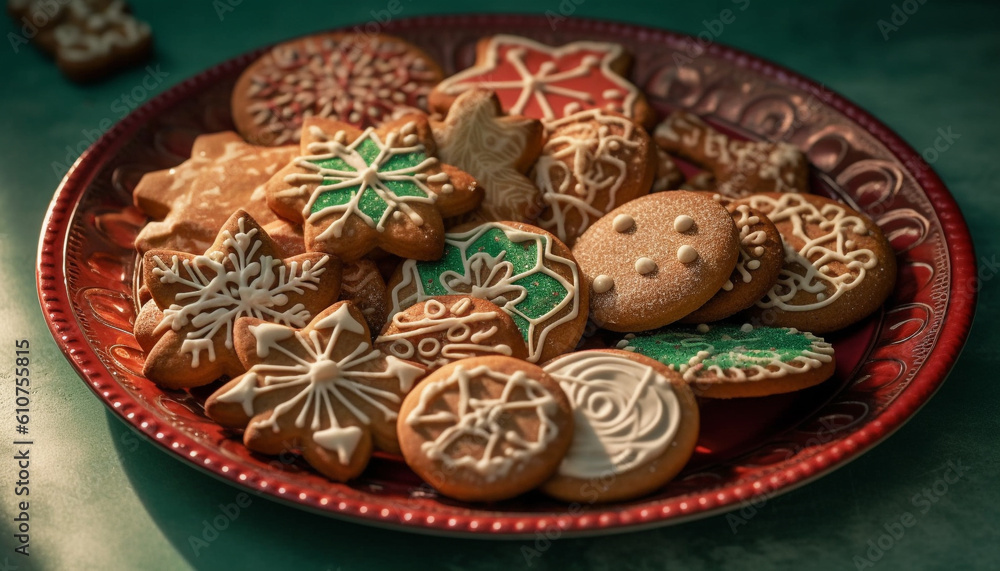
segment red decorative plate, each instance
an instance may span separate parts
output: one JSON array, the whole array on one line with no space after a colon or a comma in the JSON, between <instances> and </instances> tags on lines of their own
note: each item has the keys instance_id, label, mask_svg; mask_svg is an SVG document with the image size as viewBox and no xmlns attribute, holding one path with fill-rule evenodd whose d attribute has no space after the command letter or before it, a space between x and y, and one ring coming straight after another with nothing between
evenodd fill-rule
<instances>
[{"instance_id":1,"label":"red decorative plate","mask_svg":"<svg viewBox=\"0 0 1000 571\"><path fill-rule=\"evenodd\" d=\"M695 457L682 475L658 493L638 500L608 505L564 505L534 494L491 506L469 505L439 497L394 457L376 457L362 478L347 485L331 483L296 461L256 456L202 414L201 395L162 390L140 376L143 357L131 333L135 312L132 293L136 257L131 244L144 218L131 207L131 191L144 172L170 167L186 159L195 135L232 128L228 106L231 85L256 53L231 60L182 83L128 116L84 153L57 190L43 227L38 260L38 288L46 319L59 346L87 384L112 411L171 454L233 484L306 509L362 522L431 533L500 536L533 536L539 530L559 529L564 534L617 532L677 522L731 509L753 498L787 491L841 466L887 437L929 400L954 363L968 333L975 306L976 267L969 233L955 202L937 176L897 135L853 104L809 80L753 56L714 43L694 57L694 38L668 32L605 22L567 20L554 31L543 16L446 16L393 21L384 28L429 50L451 73L472 63L476 39L487 34L516 33L554 44L585 38L621 42L636 56L631 79L644 89L660 114L680 106L706 116L713 124L735 136L788 141L805 150L813 166L815 188L864 211L881 225L899 254L900 280L883 312L834 338L839 357L835 379L800 393L744 401L704 403L702 434Z\"/></svg>"}]
</instances>

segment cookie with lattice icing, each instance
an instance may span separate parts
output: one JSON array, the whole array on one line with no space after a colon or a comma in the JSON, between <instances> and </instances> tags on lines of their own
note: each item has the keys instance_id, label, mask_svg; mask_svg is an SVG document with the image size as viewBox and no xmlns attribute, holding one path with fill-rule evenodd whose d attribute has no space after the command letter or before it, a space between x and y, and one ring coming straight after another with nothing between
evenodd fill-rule
<instances>
[{"instance_id":1,"label":"cookie with lattice icing","mask_svg":"<svg viewBox=\"0 0 1000 571\"><path fill-rule=\"evenodd\" d=\"M618 206L650 192L657 169L657 159L650 138L642 128L624 116L600 109L592 109L546 123L546 142L532 172L535 183L541 191L546 208L537 221L538 225L554 234L571 248L579 235L606 213Z\"/></svg>"},{"instance_id":2,"label":"cookie with lattice icing","mask_svg":"<svg viewBox=\"0 0 1000 571\"><path fill-rule=\"evenodd\" d=\"M371 346L370 333L361 312L349 302L338 302L318 314L302 329L245 317L237 321L234 335L237 353L247 372L233 379L210 396L205 405L206 415L226 427L245 428L242 441L250 450L271 455L298 451L312 467L332 480L347 481L359 475L368 463L373 449L398 452L395 425L401 401L425 371L422 366L385 355Z\"/></svg>"},{"instance_id":3,"label":"cookie with lattice icing","mask_svg":"<svg viewBox=\"0 0 1000 571\"><path fill-rule=\"evenodd\" d=\"M298 152L295 146L264 147L247 144L237 133L228 131L202 135L195 139L190 158L175 167L146 173L133 190L133 203L152 220L141 229L134 243L140 254L152 248L163 248L193 253L201 253L211 246L223 225L236 210L242 208L262 226L268 226L269 236L293 249L296 242L301 242L300 231L276 216L267 206L262 186L279 170L285 167Z\"/></svg>"},{"instance_id":4,"label":"cookie with lattice icing","mask_svg":"<svg viewBox=\"0 0 1000 571\"><path fill-rule=\"evenodd\" d=\"M492 222L448 233L443 257L435 261L406 260L388 281L390 316L414 304L436 296L465 294L490 301L508 314L519 328L528 348L528 362L542 362L575 347L584 332L588 313L589 295L570 249L550 233L530 225L513 222Z\"/></svg>"},{"instance_id":5,"label":"cookie with lattice icing","mask_svg":"<svg viewBox=\"0 0 1000 571\"><path fill-rule=\"evenodd\" d=\"M732 217L725 208L702 194L684 191L672 191L651 194L626 203L602 217L579 238L573 249L573 253L591 290L590 306L591 318L600 327L614 331L633 332L657 328L682 318L707 302L726 282L736 266L738 255L738 233Z\"/></svg>"},{"instance_id":6,"label":"cookie with lattice icing","mask_svg":"<svg viewBox=\"0 0 1000 571\"><path fill-rule=\"evenodd\" d=\"M656 159L656 170L650 192L660 192L664 191L682 189L686 180L685 176L676 162L673 157L659 146L655 144L651 146L654 148Z\"/></svg>"},{"instance_id":7,"label":"cookie with lattice icing","mask_svg":"<svg viewBox=\"0 0 1000 571\"><path fill-rule=\"evenodd\" d=\"M682 111L675 111L656 127L654 135L657 144L667 151L689 160L712 172L715 180L714 190L722 194L739 198L757 193L774 192L809 192L808 165L804 154L793 145L783 142L753 141L735 140L714 129L696 115Z\"/></svg>"},{"instance_id":8,"label":"cookie with lattice icing","mask_svg":"<svg viewBox=\"0 0 1000 571\"><path fill-rule=\"evenodd\" d=\"M744 204L765 214L774 224L781 235L785 247L784 262L776 283L748 312L750 318L759 324L783 327L792 327L820 334L834 331L856 323L879 309L894 289L897 269L895 252L877 224L866 216L839 202L815 195L788 193L770 193L737 200L734 205Z\"/></svg>"},{"instance_id":9,"label":"cookie with lattice icing","mask_svg":"<svg viewBox=\"0 0 1000 571\"><path fill-rule=\"evenodd\" d=\"M360 128L376 126L404 109L425 109L428 92L444 77L440 67L427 53L402 39L382 34L336 32L313 35L276 45L254 62L241 74L232 92L233 118L239 132L250 142L262 145L294 144L300 141L304 121L310 117L332 118Z\"/></svg>"},{"instance_id":10,"label":"cookie with lattice icing","mask_svg":"<svg viewBox=\"0 0 1000 571\"><path fill-rule=\"evenodd\" d=\"M733 218L739 234L739 257L730 278L710 300L680 321L684 323L700 324L718 321L750 307L764 295L776 282L784 262L784 249L781 236L772 222L762 213L743 204L732 204L727 207Z\"/></svg>"},{"instance_id":11,"label":"cookie with lattice icing","mask_svg":"<svg viewBox=\"0 0 1000 571\"><path fill-rule=\"evenodd\" d=\"M335 254L347 262L359 259L376 248L409 259L431 260L440 258L444 244L443 218L458 215L475 209L482 201L483 191L469 174L439 161L427 117L416 112L363 131L343 122L319 118L306 119L300 154L266 184L267 203L279 216L303 225L306 249Z\"/></svg>"},{"instance_id":12,"label":"cookie with lattice icing","mask_svg":"<svg viewBox=\"0 0 1000 571\"><path fill-rule=\"evenodd\" d=\"M631 58L619 44L588 41L575 42L556 47L543 44L526 38L509 35L498 35L481 39L477 45L477 58L473 66L441 81L428 96L432 110L444 113L460 94L475 88L485 88L496 92L505 112L539 119L545 122L562 118L582 110L600 109L618 112L645 126L650 126L656 117L642 92L625 77Z\"/></svg>"},{"instance_id":13,"label":"cookie with lattice icing","mask_svg":"<svg viewBox=\"0 0 1000 571\"><path fill-rule=\"evenodd\" d=\"M275 244L249 215L240 209L224 225L215 242L204 254L197 255L179 251L155 249L147 251L143 258L143 281L163 317L150 332L137 335L156 341L146 355L143 374L161 386L168 388L186 388L207 384L223 375L236 376L244 371L234 347L233 327L238 317L250 316L289 326L302 327L316 314L336 299L340 289L341 265L338 259L322 253L308 253L284 259L279 256Z\"/></svg>"},{"instance_id":14,"label":"cookie with lattice icing","mask_svg":"<svg viewBox=\"0 0 1000 571\"><path fill-rule=\"evenodd\" d=\"M395 314L374 342L376 348L389 355L423 364L432 370L461 359L486 355L501 355L524 359L528 356L527 348L520 331L512 318L500 308L489 301L469 296L440 296L417 303Z\"/></svg>"},{"instance_id":15,"label":"cookie with lattice icing","mask_svg":"<svg viewBox=\"0 0 1000 571\"><path fill-rule=\"evenodd\" d=\"M479 208L468 216L479 222L509 220L524 221L534 219L541 208L539 190L525 174L535 161L541 150L544 136L542 124L536 119L519 116L504 116L495 93L482 89L473 89L459 96L451 106L443 120L430 122L440 159L469 173L484 189L484 199Z\"/></svg>"},{"instance_id":16,"label":"cookie with lattice icing","mask_svg":"<svg viewBox=\"0 0 1000 571\"><path fill-rule=\"evenodd\" d=\"M680 471L692 455L699 432L699 410L693 393L679 373L654 360L635 353L610 349L600 349L566 354L544 364L543 369L559 383L573 407L574 419L574 439L556 474L541 487L544 492L563 501L592 503L623 500L642 496L664 485Z\"/></svg>"},{"instance_id":17,"label":"cookie with lattice icing","mask_svg":"<svg viewBox=\"0 0 1000 571\"><path fill-rule=\"evenodd\" d=\"M653 358L680 373L698 397L719 398L754 397L796 391L824 382L834 374L836 367L834 347L818 336L792 328L779 328L744 324L721 323L691 327L673 327L647 334L628 335L617 344L618 348Z\"/></svg>"},{"instance_id":18,"label":"cookie with lattice icing","mask_svg":"<svg viewBox=\"0 0 1000 571\"><path fill-rule=\"evenodd\" d=\"M554 473L573 439L573 414L569 403L558 383L538 366L506 356L485 356L460 360L432 372L407 395L400 410L397 426L400 447L407 464L425 481L443 494L463 501L497 501L517 496L542 484Z\"/></svg>"}]
</instances>

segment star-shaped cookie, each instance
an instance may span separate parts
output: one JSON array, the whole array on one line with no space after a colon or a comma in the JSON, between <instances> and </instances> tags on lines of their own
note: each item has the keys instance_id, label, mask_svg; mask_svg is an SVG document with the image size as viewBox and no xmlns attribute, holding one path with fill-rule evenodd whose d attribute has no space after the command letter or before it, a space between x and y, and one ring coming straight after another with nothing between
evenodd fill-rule
<instances>
[{"instance_id":1,"label":"star-shaped cookie","mask_svg":"<svg viewBox=\"0 0 1000 571\"><path fill-rule=\"evenodd\" d=\"M518 116L504 116L499 100L494 92L483 89L472 89L459 96L451 106L445 119L431 124L440 159L471 174L484 189L485 197L481 206L472 216L480 221L526 220L534 218L541 209L539 189L524 174L536 160L542 148L544 132L540 120Z\"/></svg>"},{"instance_id":2,"label":"star-shaped cookie","mask_svg":"<svg viewBox=\"0 0 1000 571\"><path fill-rule=\"evenodd\" d=\"M372 348L370 332L360 311L349 302L337 302L319 314L303 328L299 329L250 318L241 318L236 325L236 349L248 373L234 379L213 394L206 403L206 414L224 426L246 428L243 441L248 448L266 454L274 454L294 450L300 451L309 464L332 480L345 481L358 476L367 465L373 447L392 452L399 452L396 434L396 420L402 400L425 371L423 367L382 353Z\"/></svg>"},{"instance_id":3,"label":"star-shaped cookie","mask_svg":"<svg viewBox=\"0 0 1000 571\"><path fill-rule=\"evenodd\" d=\"M277 256L275 243L244 210L235 213L223 227L214 244L202 255L156 249L146 252L143 259L143 279L155 304L144 306L144 311L161 311L164 317L157 321L138 316L136 336L152 346L146 357L143 375L165 388L183 388L205 385L223 375L238 375L245 371L234 351L233 326L238 317L249 316L284 325L301 327L336 299L340 289L341 262L324 253L308 253L282 260Z\"/></svg>"},{"instance_id":4,"label":"star-shaped cookie","mask_svg":"<svg viewBox=\"0 0 1000 571\"><path fill-rule=\"evenodd\" d=\"M339 120L307 118L302 136L301 154L269 181L266 187L268 205L280 216L303 224L306 250L333 253L348 262L356 260L378 247L403 258L430 260L439 258L444 248L443 217L455 216L475 209L482 201L483 193L472 176L456 168L438 161L429 123L424 114L408 114L398 119L363 131Z\"/></svg>"}]
</instances>

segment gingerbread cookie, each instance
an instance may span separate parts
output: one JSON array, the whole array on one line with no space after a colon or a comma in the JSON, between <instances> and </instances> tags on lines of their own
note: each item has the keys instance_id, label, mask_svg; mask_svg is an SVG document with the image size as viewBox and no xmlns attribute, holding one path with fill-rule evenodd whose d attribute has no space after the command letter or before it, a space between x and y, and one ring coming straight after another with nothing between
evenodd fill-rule
<instances>
[{"instance_id":1,"label":"gingerbread cookie","mask_svg":"<svg viewBox=\"0 0 1000 571\"><path fill-rule=\"evenodd\" d=\"M232 99L233 118L239 132L250 142L263 145L279 145L299 142L304 120L312 117L331 118L362 128L380 124L401 108L426 109L426 99L430 89L444 77L441 69L424 51L401 39L381 34L327 33L309 36L277 45L253 63L242 73L233 90Z\"/></svg>"},{"instance_id":2,"label":"gingerbread cookie","mask_svg":"<svg viewBox=\"0 0 1000 571\"><path fill-rule=\"evenodd\" d=\"M517 116L504 116L495 93L481 89L472 89L457 98L443 121L432 121L431 126L441 160L471 174L485 190L483 202L473 216L477 221L532 220L541 209L539 189L524 174L536 160L543 145L543 129L539 120Z\"/></svg>"},{"instance_id":3,"label":"gingerbread cookie","mask_svg":"<svg viewBox=\"0 0 1000 571\"><path fill-rule=\"evenodd\" d=\"M586 109L603 109L620 113L645 126L650 126L656 117L641 91L624 77L631 60L619 44L598 42L575 42L556 47L546 45L521 37L509 35L496 35L478 41L476 62L473 66L444 80L436 86L429 96L430 108L443 114L460 94L477 87L493 90L498 96L505 112L512 115L522 115L548 121L558 119Z\"/></svg>"},{"instance_id":4,"label":"gingerbread cookie","mask_svg":"<svg viewBox=\"0 0 1000 571\"><path fill-rule=\"evenodd\" d=\"M631 332L657 328L682 318L707 302L727 281L738 260L738 234L731 215L725 208L700 194L683 191L674 191L647 195L622 205L601 218L578 239L573 251L587 283L591 284L592 294L590 302L591 317L600 327L614 331Z\"/></svg>"},{"instance_id":5,"label":"gingerbread cookie","mask_svg":"<svg viewBox=\"0 0 1000 571\"><path fill-rule=\"evenodd\" d=\"M589 293L582 284L579 270L569 249L551 234L535 227L514 222L493 222L447 235L444 254L438 261L422 262L406 260L388 282L390 315L395 314L418 302L440 295L466 294L492 302L512 317L528 346L528 361L541 362L576 347L586 325Z\"/></svg>"},{"instance_id":6,"label":"gingerbread cookie","mask_svg":"<svg viewBox=\"0 0 1000 571\"><path fill-rule=\"evenodd\" d=\"M283 325L302 327L318 312L330 304L339 292L341 268L340 261L323 253L310 253L283 260L277 257L275 245L248 214L240 209L224 225L214 244L203 255L167 250L149 250L143 257L143 274L144 282L163 317L152 334L156 341L146 357L143 375L165 388L184 388L204 385L223 375L237 376L244 371L234 349L233 328L235 320L242 316L252 316Z\"/></svg>"},{"instance_id":7,"label":"gingerbread cookie","mask_svg":"<svg viewBox=\"0 0 1000 571\"><path fill-rule=\"evenodd\" d=\"M598 109L581 112L546 123L547 141L532 173L547 208L537 222L539 226L550 231L571 247L579 236L595 221L614 208L649 192L657 169L653 146L645 131L623 116Z\"/></svg>"},{"instance_id":8,"label":"gingerbread cookie","mask_svg":"<svg viewBox=\"0 0 1000 571\"><path fill-rule=\"evenodd\" d=\"M714 322L733 315L751 306L770 290L777 280L784 262L784 248L781 236L772 222L762 213L743 204L727 207L733 218L739 233L739 256L735 267L729 279L715 295L701 307L682 319L681 322L698 324Z\"/></svg>"},{"instance_id":9,"label":"gingerbread cookie","mask_svg":"<svg viewBox=\"0 0 1000 571\"><path fill-rule=\"evenodd\" d=\"M395 314L375 341L375 348L380 349L383 353L419 363L434 369L464 358L488 355L503 355L523 359L528 358L527 348L519 330L513 319L497 306L489 301L468 296L442 296L423 301Z\"/></svg>"},{"instance_id":10,"label":"gingerbread cookie","mask_svg":"<svg viewBox=\"0 0 1000 571\"><path fill-rule=\"evenodd\" d=\"M617 347L651 357L679 372L700 397L719 398L754 397L795 391L821 383L833 375L836 367L832 345L810 333L787 328L755 327L749 324L714 324L688 328L671 328L653 333L625 337Z\"/></svg>"},{"instance_id":11,"label":"gingerbread cookie","mask_svg":"<svg viewBox=\"0 0 1000 571\"><path fill-rule=\"evenodd\" d=\"M141 253L153 248L163 248L199 254L211 246L223 225L236 210L243 208L262 226L276 225L266 229L273 239L295 241L296 229L280 219L268 208L261 187L279 170L286 166L298 152L291 146L273 148L249 145L236 133L229 131L198 136L195 140L189 159L173 168L146 173L133 190L133 200L136 206L153 220L141 229L135 241L136 248Z\"/></svg>"},{"instance_id":12,"label":"gingerbread cookie","mask_svg":"<svg viewBox=\"0 0 1000 571\"><path fill-rule=\"evenodd\" d=\"M685 177L673 157L663 149L657 145L653 145L656 155L656 172L650 192L660 192L664 191L682 189L685 182Z\"/></svg>"},{"instance_id":13,"label":"gingerbread cookie","mask_svg":"<svg viewBox=\"0 0 1000 571\"><path fill-rule=\"evenodd\" d=\"M795 328L821 334L844 328L863 319L880 308L895 286L897 268L894 250L877 225L868 218L839 202L815 195L771 193L741 199L733 204L744 204L763 213L774 223L781 235L785 246L785 259L777 282L750 310L751 317L766 325Z\"/></svg>"},{"instance_id":14,"label":"gingerbread cookie","mask_svg":"<svg viewBox=\"0 0 1000 571\"><path fill-rule=\"evenodd\" d=\"M313 118L306 120L300 155L269 181L266 187L268 205L280 216L303 224L306 249L337 255L347 262L357 260L377 247L405 258L428 260L440 258L444 242L443 217L458 215L476 208L482 200L482 191L471 176L451 166L441 164L435 157L435 147L426 115L412 114L363 131L345 123L328 119Z\"/></svg>"},{"instance_id":15,"label":"gingerbread cookie","mask_svg":"<svg viewBox=\"0 0 1000 571\"><path fill-rule=\"evenodd\" d=\"M343 482L358 476L368 463L373 448L398 453L395 424L401 401L424 372L423 368L372 349L369 331L361 314L350 302L338 302L315 316L304 328L299 329L251 318L237 320L235 335L236 350L247 372L224 385L206 401L206 415L224 426L244 429L243 442L250 449L270 456L297 450L311 466L330 479Z\"/></svg>"},{"instance_id":16,"label":"gingerbread cookie","mask_svg":"<svg viewBox=\"0 0 1000 571\"><path fill-rule=\"evenodd\" d=\"M715 180L715 190L721 194L738 198L757 193L772 192L809 192L807 161L802 152L792 145L783 142L749 141L734 140L710 127L696 115L682 111L676 111L656 127L654 135L657 143L666 150L698 164L713 173Z\"/></svg>"},{"instance_id":17,"label":"gingerbread cookie","mask_svg":"<svg viewBox=\"0 0 1000 571\"><path fill-rule=\"evenodd\" d=\"M678 373L650 358L624 351L603 349L566 354L545 364L542 369L558 381L573 407L574 417L574 439L555 476L543 485L542 490L553 497L570 502L604 502L630 499L644 495L662 486L681 470L693 453L699 432L699 410L692 391Z\"/></svg>"},{"instance_id":18,"label":"gingerbread cookie","mask_svg":"<svg viewBox=\"0 0 1000 571\"><path fill-rule=\"evenodd\" d=\"M363 259L357 261L344 264L341 287L340 300L349 301L362 312L369 327L373 331L380 331L386 321L388 310L386 303L386 285L376 263L370 260Z\"/></svg>"},{"instance_id":19,"label":"gingerbread cookie","mask_svg":"<svg viewBox=\"0 0 1000 571\"><path fill-rule=\"evenodd\" d=\"M407 463L421 478L445 495L465 501L497 501L513 497L537 487L552 475L573 439L573 415L570 405L557 382L537 366L510 357L488 356L461 360L441 368L427 376L404 400L397 424L400 448Z\"/></svg>"}]
</instances>

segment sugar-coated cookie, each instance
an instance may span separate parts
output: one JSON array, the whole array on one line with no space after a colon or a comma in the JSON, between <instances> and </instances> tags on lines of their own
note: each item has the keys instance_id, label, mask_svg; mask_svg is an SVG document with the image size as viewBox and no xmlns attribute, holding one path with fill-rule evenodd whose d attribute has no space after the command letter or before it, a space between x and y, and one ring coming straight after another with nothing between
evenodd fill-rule
<instances>
[{"instance_id":1,"label":"sugar-coated cookie","mask_svg":"<svg viewBox=\"0 0 1000 571\"><path fill-rule=\"evenodd\" d=\"M755 397L795 391L821 383L832 376L836 367L833 346L815 335L795 329L722 323L707 325L700 325L695 328L673 327L649 334L629 335L617 344L619 348L653 358L681 373L699 397L718 398Z\"/></svg>"},{"instance_id":2,"label":"sugar-coated cookie","mask_svg":"<svg viewBox=\"0 0 1000 571\"><path fill-rule=\"evenodd\" d=\"M537 158L542 148L544 133L541 122L536 119L518 116L504 116L495 93L482 89L472 89L459 96L451 106L443 120L430 122L438 150L438 157L444 162L468 172L484 188L485 196L479 208L466 217L480 222L505 220L530 221L536 217L541 208L539 190L525 174Z\"/></svg>"},{"instance_id":3,"label":"sugar-coated cookie","mask_svg":"<svg viewBox=\"0 0 1000 571\"><path fill-rule=\"evenodd\" d=\"M539 367L511 357L487 356L456 361L431 373L404 399L397 424L400 448L407 464L424 480L443 494L463 501L498 501L519 495L545 482L558 467L573 438L573 411L558 383Z\"/></svg>"},{"instance_id":4,"label":"sugar-coated cookie","mask_svg":"<svg viewBox=\"0 0 1000 571\"><path fill-rule=\"evenodd\" d=\"M429 97L430 107L443 114L460 94L477 87L496 91L505 112L550 121L587 109L603 109L620 113L645 126L651 126L655 115L642 92L624 77L632 60L621 46L613 43L581 41L554 47L521 37L509 35L497 35L481 39L477 45L477 59L473 66L445 79L434 88Z\"/></svg>"},{"instance_id":5,"label":"sugar-coated cookie","mask_svg":"<svg viewBox=\"0 0 1000 571\"><path fill-rule=\"evenodd\" d=\"M692 391L678 373L652 359L630 352L614 350L590 350L563 355L545 364L542 369L558 381L573 407L575 428L573 441L556 474L541 487L544 492L563 501L592 503L624 500L642 496L662 486L681 470L693 453L699 432L699 410Z\"/></svg>"},{"instance_id":6,"label":"sugar-coated cookie","mask_svg":"<svg viewBox=\"0 0 1000 571\"><path fill-rule=\"evenodd\" d=\"M375 340L374 346L385 354L416 362L434 369L465 358L488 355L503 355L525 360L528 355L526 345L519 329L511 317L496 305L488 301L468 296L439 296L413 305L395 314Z\"/></svg>"},{"instance_id":7,"label":"sugar-coated cookie","mask_svg":"<svg viewBox=\"0 0 1000 571\"><path fill-rule=\"evenodd\" d=\"M444 254L439 260L424 262L406 260L388 281L390 316L418 302L440 295L466 294L492 302L510 315L521 331L528 348L528 361L541 362L576 347L586 326L589 295L571 251L550 233L530 225L513 222L494 222L447 234Z\"/></svg>"},{"instance_id":8,"label":"sugar-coated cookie","mask_svg":"<svg viewBox=\"0 0 1000 571\"><path fill-rule=\"evenodd\" d=\"M785 260L777 282L749 311L750 317L761 324L782 327L791 327L820 334L844 328L863 319L880 308L895 286L897 266L894 250L878 226L867 217L836 201L815 195L787 193L772 193L753 196L736 201L736 205L744 204L763 213L774 223L781 235L785 246Z\"/></svg>"},{"instance_id":9,"label":"sugar-coated cookie","mask_svg":"<svg viewBox=\"0 0 1000 571\"><path fill-rule=\"evenodd\" d=\"M234 348L233 328L236 318L250 316L283 325L302 327L316 314L336 299L340 289L341 265L338 259L322 253L309 253L286 259L279 258L273 242L250 216L240 209L223 226L214 244L203 255L167 250L148 250L143 257L143 280L164 317L151 334L157 340L146 356L143 374L161 386L168 388L186 388L207 384L223 375L234 376L245 372Z\"/></svg>"},{"instance_id":10,"label":"sugar-coated cookie","mask_svg":"<svg viewBox=\"0 0 1000 571\"><path fill-rule=\"evenodd\" d=\"M547 140L532 173L546 207L536 224L554 234L571 247L582 233L599 218L614 208L649 192L657 169L654 146L645 131L626 117L600 109L594 109L580 112L546 123Z\"/></svg>"},{"instance_id":11,"label":"sugar-coated cookie","mask_svg":"<svg viewBox=\"0 0 1000 571\"><path fill-rule=\"evenodd\" d=\"M330 479L343 482L358 476L368 463L373 448L398 453L395 425L400 403L425 371L421 366L385 355L371 347L370 334L361 312L349 302L338 302L315 316L304 328L297 328L245 317L238 320L234 336L236 351L247 372L233 379L210 396L205 405L206 415L224 426L244 429L243 442L250 450L269 455L298 451L311 466Z\"/></svg>"},{"instance_id":12,"label":"sugar-coated cookie","mask_svg":"<svg viewBox=\"0 0 1000 571\"><path fill-rule=\"evenodd\" d=\"M262 145L280 145L300 142L304 120L310 117L332 118L360 128L379 125L401 109L410 108L425 110L428 92L444 77L440 68L425 51L401 39L383 34L351 33L324 33L293 40L275 46L244 70L233 89L232 98L233 118L239 132L251 143Z\"/></svg>"},{"instance_id":13,"label":"sugar-coated cookie","mask_svg":"<svg viewBox=\"0 0 1000 571\"><path fill-rule=\"evenodd\" d=\"M739 257L730 278L712 298L702 306L682 319L680 322L697 324L714 322L733 315L753 305L776 283L784 261L784 249L781 237L776 226L762 213L742 204L727 207L733 218L739 233Z\"/></svg>"},{"instance_id":14,"label":"sugar-coated cookie","mask_svg":"<svg viewBox=\"0 0 1000 571\"><path fill-rule=\"evenodd\" d=\"M222 226L236 210L243 208L261 225L289 223L280 220L267 206L261 187L279 170L287 165L297 153L297 147L261 147L248 144L236 133L227 131L202 135L195 139L190 158L176 167L146 173L135 187L132 200L138 208L153 220L142 228L135 241L136 249L141 253L152 248L163 248L201 254L212 244ZM294 228L286 227L277 233L271 232L276 228L268 228L269 235L277 240L295 233Z\"/></svg>"},{"instance_id":15,"label":"sugar-coated cookie","mask_svg":"<svg viewBox=\"0 0 1000 571\"><path fill-rule=\"evenodd\" d=\"M431 260L440 258L444 244L443 217L454 216L475 209L483 199L482 191L469 174L439 162L435 155L436 149L426 115L414 113L363 131L345 123L329 119L313 118L306 120L299 155L266 184L267 204L280 216L303 225L306 248L336 255L348 262L359 259L377 247L405 258Z\"/></svg>"},{"instance_id":16,"label":"sugar-coated cookie","mask_svg":"<svg viewBox=\"0 0 1000 571\"><path fill-rule=\"evenodd\" d=\"M672 191L647 195L620 206L597 221L577 241L573 253L592 292L590 303L591 317L600 327L614 331L633 332L657 328L682 318L707 302L727 281L738 260L738 234L732 217L725 208L701 194L684 191Z\"/></svg>"},{"instance_id":17,"label":"sugar-coated cookie","mask_svg":"<svg viewBox=\"0 0 1000 571\"><path fill-rule=\"evenodd\" d=\"M374 332L380 331L386 321L388 310L386 303L386 285L376 263L370 260L363 259L357 261L344 264L341 285L340 300L349 301L362 312L370 329Z\"/></svg>"},{"instance_id":18,"label":"sugar-coated cookie","mask_svg":"<svg viewBox=\"0 0 1000 571\"><path fill-rule=\"evenodd\" d=\"M784 142L746 141L732 139L717 131L693 114L677 110L656 127L654 134L656 142L664 149L691 161L711 171L715 179L715 190L721 194L736 197L743 197L751 194L769 192L808 192L808 166L804 154L792 145Z\"/></svg>"}]
</instances>

